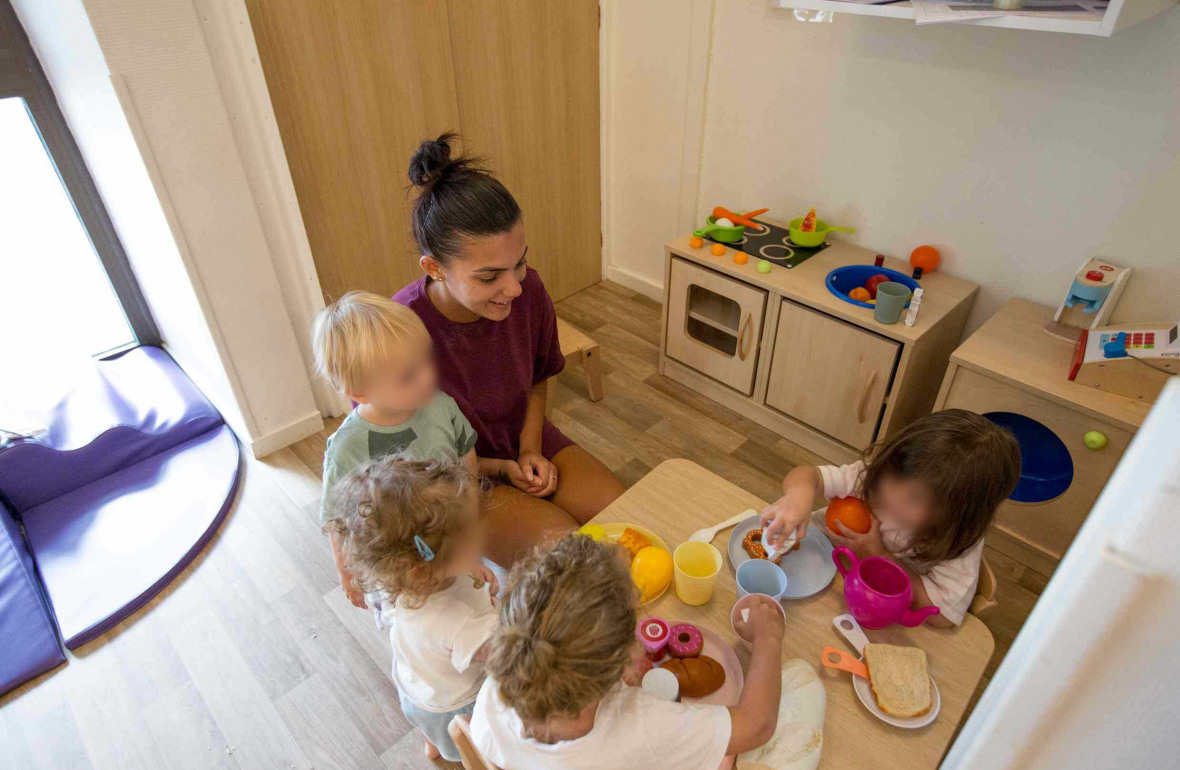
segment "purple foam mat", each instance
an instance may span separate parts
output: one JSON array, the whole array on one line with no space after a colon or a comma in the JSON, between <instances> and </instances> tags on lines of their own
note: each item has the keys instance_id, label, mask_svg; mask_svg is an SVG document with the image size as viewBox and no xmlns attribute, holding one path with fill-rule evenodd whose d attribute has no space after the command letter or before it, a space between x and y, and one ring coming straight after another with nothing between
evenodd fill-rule
<instances>
[{"instance_id":1,"label":"purple foam mat","mask_svg":"<svg viewBox=\"0 0 1180 770\"><path fill-rule=\"evenodd\" d=\"M27 550L18 524L6 508L0 503L0 652L0 695L65 662L54 624L39 582L32 557Z\"/></svg>"},{"instance_id":2,"label":"purple foam mat","mask_svg":"<svg viewBox=\"0 0 1180 770\"><path fill-rule=\"evenodd\" d=\"M200 552L228 511L235 494L240 473L240 448L230 428L223 425L202 435L49 501L25 514L26 533L66 646L72 650L100 635L144 605Z\"/></svg>"},{"instance_id":3,"label":"purple foam mat","mask_svg":"<svg viewBox=\"0 0 1180 770\"><path fill-rule=\"evenodd\" d=\"M57 497L216 428L223 421L217 411L162 348L139 347L111 360L97 362L63 392L45 418L49 430L32 438L22 439L0 450L0 488L27 522L33 509Z\"/></svg>"}]
</instances>

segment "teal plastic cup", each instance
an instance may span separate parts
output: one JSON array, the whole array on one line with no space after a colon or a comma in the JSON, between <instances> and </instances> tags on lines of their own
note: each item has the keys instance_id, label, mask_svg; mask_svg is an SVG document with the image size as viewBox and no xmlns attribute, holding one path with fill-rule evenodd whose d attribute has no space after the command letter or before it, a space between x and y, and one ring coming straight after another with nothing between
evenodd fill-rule
<instances>
[{"instance_id":1,"label":"teal plastic cup","mask_svg":"<svg viewBox=\"0 0 1180 770\"><path fill-rule=\"evenodd\" d=\"M884 324L894 324L900 320L901 314L910 297L910 290L908 286L895 282L883 282L878 285L877 290L876 302L874 308L874 320Z\"/></svg>"}]
</instances>

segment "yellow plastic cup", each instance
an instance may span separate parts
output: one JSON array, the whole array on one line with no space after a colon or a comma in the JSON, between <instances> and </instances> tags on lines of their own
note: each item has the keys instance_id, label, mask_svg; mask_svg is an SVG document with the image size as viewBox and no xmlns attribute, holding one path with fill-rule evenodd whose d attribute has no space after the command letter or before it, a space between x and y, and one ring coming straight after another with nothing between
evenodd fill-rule
<instances>
[{"instance_id":1,"label":"yellow plastic cup","mask_svg":"<svg viewBox=\"0 0 1180 770\"><path fill-rule=\"evenodd\" d=\"M702 605L709 601L712 596L717 576L723 564L722 556L718 549L708 543L700 542L686 542L677 546L673 554L674 568L674 583L677 595L682 602L689 605Z\"/></svg>"}]
</instances>

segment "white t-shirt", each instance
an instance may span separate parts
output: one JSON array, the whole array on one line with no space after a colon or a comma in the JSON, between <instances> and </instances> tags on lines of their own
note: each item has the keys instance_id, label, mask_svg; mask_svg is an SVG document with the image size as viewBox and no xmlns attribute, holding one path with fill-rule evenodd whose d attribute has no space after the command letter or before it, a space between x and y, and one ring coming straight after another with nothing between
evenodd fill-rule
<instances>
[{"instance_id":1,"label":"white t-shirt","mask_svg":"<svg viewBox=\"0 0 1180 770\"><path fill-rule=\"evenodd\" d=\"M424 710L438 712L454 711L473 702L484 679L484 665L471 659L498 626L498 614L486 584L476 590L472 577L460 576L451 586L428 597L421 608L405 607L404 598L399 597L392 609L385 612L384 620L390 624L390 636L394 659L392 677L400 692Z\"/></svg>"},{"instance_id":2,"label":"white t-shirt","mask_svg":"<svg viewBox=\"0 0 1180 770\"><path fill-rule=\"evenodd\" d=\"M908 557L911 553L910 545L913 533L883 520L879 524L884 547L907 568L920 575L932 603L939 607L940 615L956 625L961 624L971 604L977 585L984 542L982 538L963 554L955 558L932 564L917 562ZM863 460L842 466L818 466L824 485L824 495L828 499L851 496L862 496L860 485L865 469Z\"/></svg>"},{"instance_id":3,"label":"white t-shirt","mask_svg":"<svg viewBox=\"0 0 1180 770\"><path fill-rule=\"evenodd\" d=\"M731 717L725 706L676 703L662 700L636 687L619 686L607 693L598 704L592 731L581 738L550 744L523 737L523 724L516 712L501 699L496 681L489 677L480 690L471 720L473 742L484 757L500 767L515 770L600 770L612 768L632 768L682 770L716 770L724 758L731 734Z\"/></svg>"}]
</instances>

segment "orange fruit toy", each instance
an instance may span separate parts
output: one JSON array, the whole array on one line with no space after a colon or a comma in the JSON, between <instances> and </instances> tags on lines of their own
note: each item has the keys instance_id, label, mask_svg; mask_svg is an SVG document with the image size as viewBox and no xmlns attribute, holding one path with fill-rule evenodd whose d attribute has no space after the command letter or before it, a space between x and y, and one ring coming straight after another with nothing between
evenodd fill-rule
<instances>
[{"instance_id":1,"label":"orange fruit toy","mask_svg":"<svg viewBox=\"0 0 1180 770\"><path fill-rule=\"evenodd\" d=\"M848 296L852 299L864 302L871 301L872 297L868 289L861 287L857 287L848 292Z\"/></svg>"},{"instance_id":2,"label":"orange fruit toy","mask_svg":"<svg viewBox=\"0 0 1180 770\"><path fill-rule=\"evenodd\" d=\"M726 252L726 247L719 243L714 243L711 247L711 253L715 256L723 256Z\"/></svg>"},{"instance_id":3,"label":"orange fruit toy","mask_svg":"<svg viewBox=\"0 0 1180 770\"><path fill-rule=\"evenodd\" d=\"M911 254L910 261L911 267L916 268L921 267L924 273L928 273L936 269L940 261L940 252L935 248L928 245L921 245L913 250Z\"/></svg>"},{"instance_id":4,"label":"orange fruit toy","mask_svg":"<svg viewBox=\"0 0 1180 770\"><path fill-rule=\"evenodd\" d=\"M840 522L850 529L861 534L868 532L871 527L871 514L860 498L854 497L846 497L842 498L835 498L830 501L825 514L825 523L828 529L841 535L840 530L836 528L836 522Z\"/></svg>"},{"instance_id":5,"label":"orange fruit toy","mask_svg":"<svg viewBox=\"0 0 1180 770\"><path fill-rule=\"evenodd\" d=\"M631 566L631 574L634 582L642 594L642 601L649 601L663 591L672 582L674 569L671 555L666 551L656 546L649 546L642 549L636 554Z\"/></svg>"}]
</instances>

